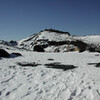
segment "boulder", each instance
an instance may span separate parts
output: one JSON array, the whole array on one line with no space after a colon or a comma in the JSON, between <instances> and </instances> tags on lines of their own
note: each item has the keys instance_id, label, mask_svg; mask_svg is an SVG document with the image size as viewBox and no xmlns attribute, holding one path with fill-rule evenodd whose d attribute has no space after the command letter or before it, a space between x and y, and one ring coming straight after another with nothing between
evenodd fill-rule
<instances>
[{"instance_id":1,"label":"boulder","mask_svg":"<svg viewBox=\"0 0 100 100\"><path fill-rule=\"evenodd\" d=\"M6 51L4 49L0 49L0 57L10 57L10 54Z\"/></svg>"},{"instance_id":2,"label":"boulder","mask_svg":"<svg viewBox=\"0 0 100 100\"><path fill-rule=\"evenodd\" d=\"M44 50L42 46L40 45L36 45L35 44L34 49L33 51L42 52L44 52Z\"/></svg>"},{"instance_id":3,"label":"boulder","mask_svg":"<svg viewBox=\"0 0 100 100\"><path fill-rule=\"evenodd\" d=\"M11 54L17 57L20 56L23 56L19 53L13 53Z\"/></svg>"}]
</instances>

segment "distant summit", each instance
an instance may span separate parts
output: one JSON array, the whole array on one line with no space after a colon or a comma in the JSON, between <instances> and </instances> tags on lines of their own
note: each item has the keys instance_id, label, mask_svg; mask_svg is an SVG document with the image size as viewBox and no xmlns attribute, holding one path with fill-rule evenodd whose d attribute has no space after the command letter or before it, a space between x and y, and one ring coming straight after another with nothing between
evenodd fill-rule
<instances>
[{"instance_id":1,"label":"distant summit","mask_svg":"<svg viewBox=\"0 0 100 100\"><path fill-rule=\"evenodd\" d=\"M46 49L50 48L48 47L52 48L53 46L56 47L57 45L60 46L58 45L62 45L66 44L66 41L71 41L72 39L72 37L70 33L69 32L65 32L54 29L47 29L43 30L35 34L34 34L29 37L25 39L20 40L18 43L18 47L24 48L25 49L34 51L35 49L35 51L40 49L40 51L46 51ZM52 49L53 51L51 52L55 51L53 50L56 48ZM47 51L49 52L48 49ZM39 47L40 46L42 47Z\"/></svg>"},{"instance_id":2,"label":"distant summit","mask_svg":"<svg viewBox=\"0 0 100 100\"><path fill-rule=\"evenodd\" d=\"M84 37L80 36L74 36L69 33L70 32L65 32L53 29L46 29L44 30L39 32L39 33L31 35L31 36L25 39L19 41L18 43L18 47L23 48L29 50L40 52L62 52L77 51L82 52L86 50L93 52L97 51L100 52L100 46L98 44L100 37L100 36L87 36L89 37L85 36ZM93 40L92 38L93 38L94 38ZM91 42L91 38L92 40ZM94 44L95 43L97 44Z\"/></svg>"},{"instance_id":3,"label":"distant summit","mask_svg":"<svg viewBox=\"0 0 100 100\"><path fill-rule=\"evenodd\" d=\"M13 40L8 42L6 41L1 40L0 43L1 49L4 46L8 47L6 48L12 47L16 48L23 49L31 51L44 52L68 52L77 51L82 52L86 51L95 52L100 52L100 35L83 36L74 36L69 33L70 32L65 32L54 29L47 29L43 30L26 38L19 41L13 41Z\"/></svg>"},{"instance_id":4,"label":"distant summit","mask_svg":"<svg viewBox=\"0 0 100 100\"><path fill-rule=\"evenodd\" d=\"M70 52L75 51L82 52L86 51L95 52L100 52L100 35L83 36L74 36L69 33L70 32L65 32L54 29L46 29L42 31L41 31L26 38L19 41L13 41L13 40L8 42L6 41L1 40L0 43L0 48L2 48L4 46L9 49L9 45L11 47L22 49L23 49L31 51L44 52Z\"/></svg>"},{"instance_id":5,"label":"distant summit","mask_svg":"<svg viewBox=\"0 0 100 100\"><path fill-rule=\"evenodd\" d=\"M50 28L52 29L45 29L44 31L54 32L64 34L70 35L70 33L68 32L66 32L54 29ZM43 32L42 30L41 32Z\"/></svg>"}]
</instances>

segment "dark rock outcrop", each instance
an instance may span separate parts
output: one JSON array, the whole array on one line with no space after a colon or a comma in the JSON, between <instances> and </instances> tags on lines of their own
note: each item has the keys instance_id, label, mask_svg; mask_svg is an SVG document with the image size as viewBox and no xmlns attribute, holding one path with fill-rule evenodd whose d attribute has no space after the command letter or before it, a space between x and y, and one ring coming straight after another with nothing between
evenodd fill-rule
<instances>
[{"instance_id":1,"label":"dark rock outcrop","mask_svg":"<svg viewBox=\"0 0 100 100\"><path fill-rule=\"evenodd\" d=\"M64 71L69 70L76 68L77 68L77 66L71 65L66 65L62 64L59 62L55 62L53 63L46 64L44 65L48 67L46 68L52 68L59 69L63 69Z\"/></svg>"},{"instance_id":2,"label":"dark rock outcrop","mask_svg":"<svg viewBox=\"0 0 100 100\"><path fill-rule=\"evenodd\" d=\"M15 46L19 44L15 41L11 40L9 43L13 46Z\"/></svg>"},{"instance_id":3,"label":"dark rock outcrop","mask_svg":"<svg viewBox=\"0 0 100 100\"><path fill-rule=\"evenodd\" d=\"M23 56L19 53L12 53L11 55L18 57L19 56Z\"/></svg>"},{"instance_id":4,"label":"dark rock outcrop","mask_svg":"<svg viewBox=\"0 0 100 100\"><path fill-rule=\"evenodd\" d=\"M82 52L86 50L87 44L82 41L78 40L74 41L70 41L72 42L69 44L71 44L78 47L79 48L79 52Z\"/></svg>"},{"instance_id":5,"label":"dark rock outcrop","mask_svg":"<svg viewBox=\"0 0 100 100\"><path fill-rule=\"evenodd\" d=\"M58 41L60 42L52 41L48 41L49 46L50 45L57 46L68 44L71 42L68 41Z\"/></svg>"},{"instance_id":6,"label":"dark rock outcrop","mask_svg":"<svg viewBox=\"0 0 100 100\"><path fill-rule=\"evenodd\" d=\"M0 57L10 57L10 54L6 51L4 49L0 49Z\"/></svg>"},{"instance_id":7,"label":"dark rock outcrop","mask_svg":"<svg viewBox=\"0 0 100 100\"><path fill-rule=\"evenodd\" d=\"M66 34L70 36L70 33L69 32L65 32L58 30L54 29L50 28L52 29L45 29L44 31L54 32L62 34Z\"/></svg>"},{"instance_id":8,"label":"dark rock outcrop","mask_svg":"<svg viewBox=\"0 0 100 100\"><path fill-rule=\"evenodd\" d=\"M33 51L42 52L44 52L44 50L42 46L40 45L36 45L35 44L34 49Z\"/></svg>"},{"instance_id":9,"label":"dark rock outcrop","mask_svg":"<svg viewBox=\"0 0 100 100\"><path fill-rule=\"evenodd\" d=\"M100 63L98 63L97 62L96 67L100 67Z\"/></svg>"},{"instance_id":10,"label":"dark rock outcrop","mask_svg":"<svg viewBox=\"0 0 100 100\"><path fill-rule=\"evenodd\" d=\"M92 52L96 52L95 48L91 47L89 47L89 51Z\"/></svg>"}]
</instances>

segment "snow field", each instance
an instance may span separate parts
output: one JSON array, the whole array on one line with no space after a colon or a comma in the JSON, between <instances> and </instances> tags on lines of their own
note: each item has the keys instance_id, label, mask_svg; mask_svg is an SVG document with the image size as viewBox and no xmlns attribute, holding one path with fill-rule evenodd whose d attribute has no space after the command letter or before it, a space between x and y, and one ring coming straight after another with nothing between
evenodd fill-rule
<instances>
[{"instance_id":1,"label":"snow field","mask_svg":"<svg viewBox=\"0 0 100 100\"><path fill-rule=\"evenodd\" d=\"M99 100L100 98L100 68L97 68L93 65L88 65L88 63L96 63L100 62L100 54L96 53L90 53L86 51L87 52L80 53L76 52L60 53L41 53L33 52L21 51L17 51L23 55L22 57L10 58L4 58L0 59L0 100ZM47 67L43 65L52 62L59 62L62 64L70 65L74 65L78 67L77 68L69 70L64 71L61 69L45 68ZM19 66L17 63L19 62L26 62L28 63L35 62L42 65L39 65L35 67L28 66L24 67L25 66ZM55 59L53 61L47 60L51 58L51 59ZM12 53L12 50L8 50L8 52ZM97 55L99 56L94 56Z\"/></svg>"}]
</instances>

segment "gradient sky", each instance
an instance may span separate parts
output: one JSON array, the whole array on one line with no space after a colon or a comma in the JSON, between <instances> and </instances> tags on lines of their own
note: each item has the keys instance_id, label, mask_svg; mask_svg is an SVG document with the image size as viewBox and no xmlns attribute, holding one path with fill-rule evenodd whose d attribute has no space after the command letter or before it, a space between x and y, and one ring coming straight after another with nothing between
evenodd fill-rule
<instances>
[{"instance_id":1,"label":"gradient sky","mask_svg":"<svg viewBox=\"0 0 100 100\"><path fill-rule=\"evenodd\" d=\"M100 34L100 0L0 0L0 40L19 40L27 37L46 28L51 28L69 32L74 35L85 35Z\"/></svg>"}]
</instances>

